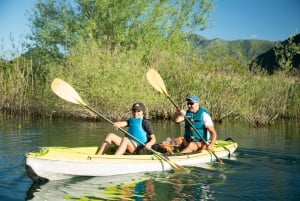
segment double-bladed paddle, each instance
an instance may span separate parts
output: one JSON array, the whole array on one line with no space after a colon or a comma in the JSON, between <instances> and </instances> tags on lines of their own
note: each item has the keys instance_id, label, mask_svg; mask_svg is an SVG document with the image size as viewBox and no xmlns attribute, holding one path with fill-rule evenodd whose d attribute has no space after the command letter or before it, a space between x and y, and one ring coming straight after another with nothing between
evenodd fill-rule
<instances>
[{"instance_id":1,"label":"double-bladed paddle","mask_svg":"<svg viewBox=\"0 0 300 201\"><path fill-rule=\"evenodd\" d=\"M55 78L52 83L51 86L52 91L58 96L63 99L72 103L79 104L83 106L111 124L112 125L115 123L102 114L98 112L86 104L81 98L74 88L69 84L63 80L59 79L60 78ZM174 170L181 171L188 171L187 169L175 163L158 152L152 149L149 150L158 158L168 163ZM121 131L131 137L137 141L141 144L145 146L146 145L132 135L127 131L122 128L120 128Z\"/></svg>"},{"instance_id":2,"label":"double-bladed paddle","mask_svg":"<svg viewBox=\"0 0 300 201\"><path fill-rule=\"evenodd\" d=\"M163 80L159 74L155 69L149 69L146 75L147 79L153 88L154 88L158 91L166 96L176 108L178 110L180 109L177 105L169 95L167 91ZM209 144L203 137L199 132L194 126L190 120L185 115L184 117L185 119L188 123L196 132L201 138L206 145L209 146ZM215 154L214 150L207 150L209 151L214 155L217 161L221 164L223 164L222 160L218 158L219 157Z\"/></svg>"}]
</instances>

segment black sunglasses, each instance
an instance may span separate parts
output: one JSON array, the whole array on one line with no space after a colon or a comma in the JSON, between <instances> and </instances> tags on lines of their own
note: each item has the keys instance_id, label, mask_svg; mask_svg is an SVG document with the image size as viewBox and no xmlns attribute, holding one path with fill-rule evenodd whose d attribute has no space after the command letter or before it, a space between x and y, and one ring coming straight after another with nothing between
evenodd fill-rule
<instances>
[{"instance_id":1,"label":"black sunglasses","mask_svg":"<svg viewBox=\"0 0 300 201\"><path fill-rule=\"evenodd\" d=\"M194 105L194 102L187 102L187 105L192 105L190 106Z\"/></svg>"}]
</instances>

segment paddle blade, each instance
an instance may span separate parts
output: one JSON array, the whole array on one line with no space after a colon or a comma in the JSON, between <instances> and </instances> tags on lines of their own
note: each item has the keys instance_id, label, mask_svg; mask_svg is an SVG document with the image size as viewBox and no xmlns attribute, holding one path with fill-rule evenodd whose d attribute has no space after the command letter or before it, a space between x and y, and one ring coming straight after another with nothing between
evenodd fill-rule
<instances>
[{"instance_id":1,"label":"paddle blade","mask_svg":"<svg viewBox=\"0 0 300 201\"><path fill-rule=\"evenodd\" d=\"M81 104L85 106L86 105L82 100L78 93L77 93L73 87L66 82L58 78L55 78L52 83L51 86L52 91L58 96L63 99L70 102L77 104Z\"/></svg>"},{"instance_id":2,"label":"paddle blade","mask_svg":"<svg viewBox=\"0 0 300 201\"><path fill-rule=\"evenodd\" d=\"M155 69L151 69L147 72L146 77L147 79L152 86L154 88L161 93L165 94L163 95L169 96L168 94L163 80L159 74Z\"/></svg>"}]
</instances>

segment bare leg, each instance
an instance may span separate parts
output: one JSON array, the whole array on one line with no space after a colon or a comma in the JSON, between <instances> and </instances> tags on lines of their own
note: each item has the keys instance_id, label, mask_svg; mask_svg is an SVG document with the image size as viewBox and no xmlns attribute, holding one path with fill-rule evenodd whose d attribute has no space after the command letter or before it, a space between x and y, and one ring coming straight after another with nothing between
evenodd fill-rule
<instances>
[{"instance_id":1,"label":"bare leg","mask_svg":"<svg viewBox=\"0 0 300 201\"><path fill-rule=\"evenodd\" d=\"M99 149L97 150L96 154L98 154L103 155L108 148L110 147L110 143L108 141L104 141Z\"/></svg>"},{"instance_id":2,"label":"bare leg","mask_svg":"<svg viewBox=\"0 0 300 201\"><path fill-rule=\"evenodd\" d=\"M133 153L135 151L136 147L136 145L130 140L126 137L124 137L121 142L120 145L115 153L115 155L123 155L126 151L127 150L131 153Z\"/></svg>"},{"instance_id":3,"label":"bare leg","mask_svg":"<svg viewBox=\"0 0 300 201\"><path fill-rule=\"evenodd\" d=\"M192 142L190 142L187 147L182 150L181 153L190 153L194 151L198 150L198 147L196 143Z\"/></svg>"},{"instance_id":4,"label":"bare leg","mask_svg":"<svg viewBox=\"0 0 300 201\"><path fill-rule=\"evenodd\" d=\"M122 139L122 138L113 133L109 133L106 137L100 148L99 153L100 155L104 154L108 147L109 148L111 144L112 143L113 143L117 146L120 146Z\"/></svg>"}]
</instances>

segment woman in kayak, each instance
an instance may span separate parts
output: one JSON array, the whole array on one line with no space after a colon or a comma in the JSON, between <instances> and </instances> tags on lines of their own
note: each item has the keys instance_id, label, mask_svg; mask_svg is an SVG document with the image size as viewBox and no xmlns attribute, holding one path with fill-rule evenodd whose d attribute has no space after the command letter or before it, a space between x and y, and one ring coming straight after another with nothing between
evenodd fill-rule
<instances>
[{"instance_id":1,"label":"woman in kayak","mask_svg":"<svg viewBox=\"0 0 300 201\"><path fill-rule=\"evenodd\" d=\"M215 142L217 137L217 133L214 127L214 125L210 115L206 109L200 107L200 98L194 95L192 95L186 99L188 108L187 112L182 109L175 112L174 118L174 122L179 123L185 120L185 131L184 140L185 138L184 148L180 153L189 153L194 151L206 149L213 150ZM207 147L208 141L210 143ZM196 127L197 131L194 130ZM193 126L189 125L192 124Z\"/></svg>"},{"instance_id":2,"label":"woman in kayak","mask_svg":"<svg viewBox=\"0 0 300 201\"><path fill-rule=\"evenodd\" d=\"M106 137L99 150L99 154L104 154L107 149L109 148L112 143L118 147L114 155L122 155L127 151L130 153L134 153L138 148L143 147L147 150L150 150L152 146L156 143L156 139L152 125L149 119L145 119L145 107L143 103L138 102L133 104L131 109L132 111L132 116L126 121L122 121L116 122L112 125L117 129L124 127L128 127L128 132L131 134L124 137L121 137L113 133L109 133Z\"/></svg>"}]
</instances>

